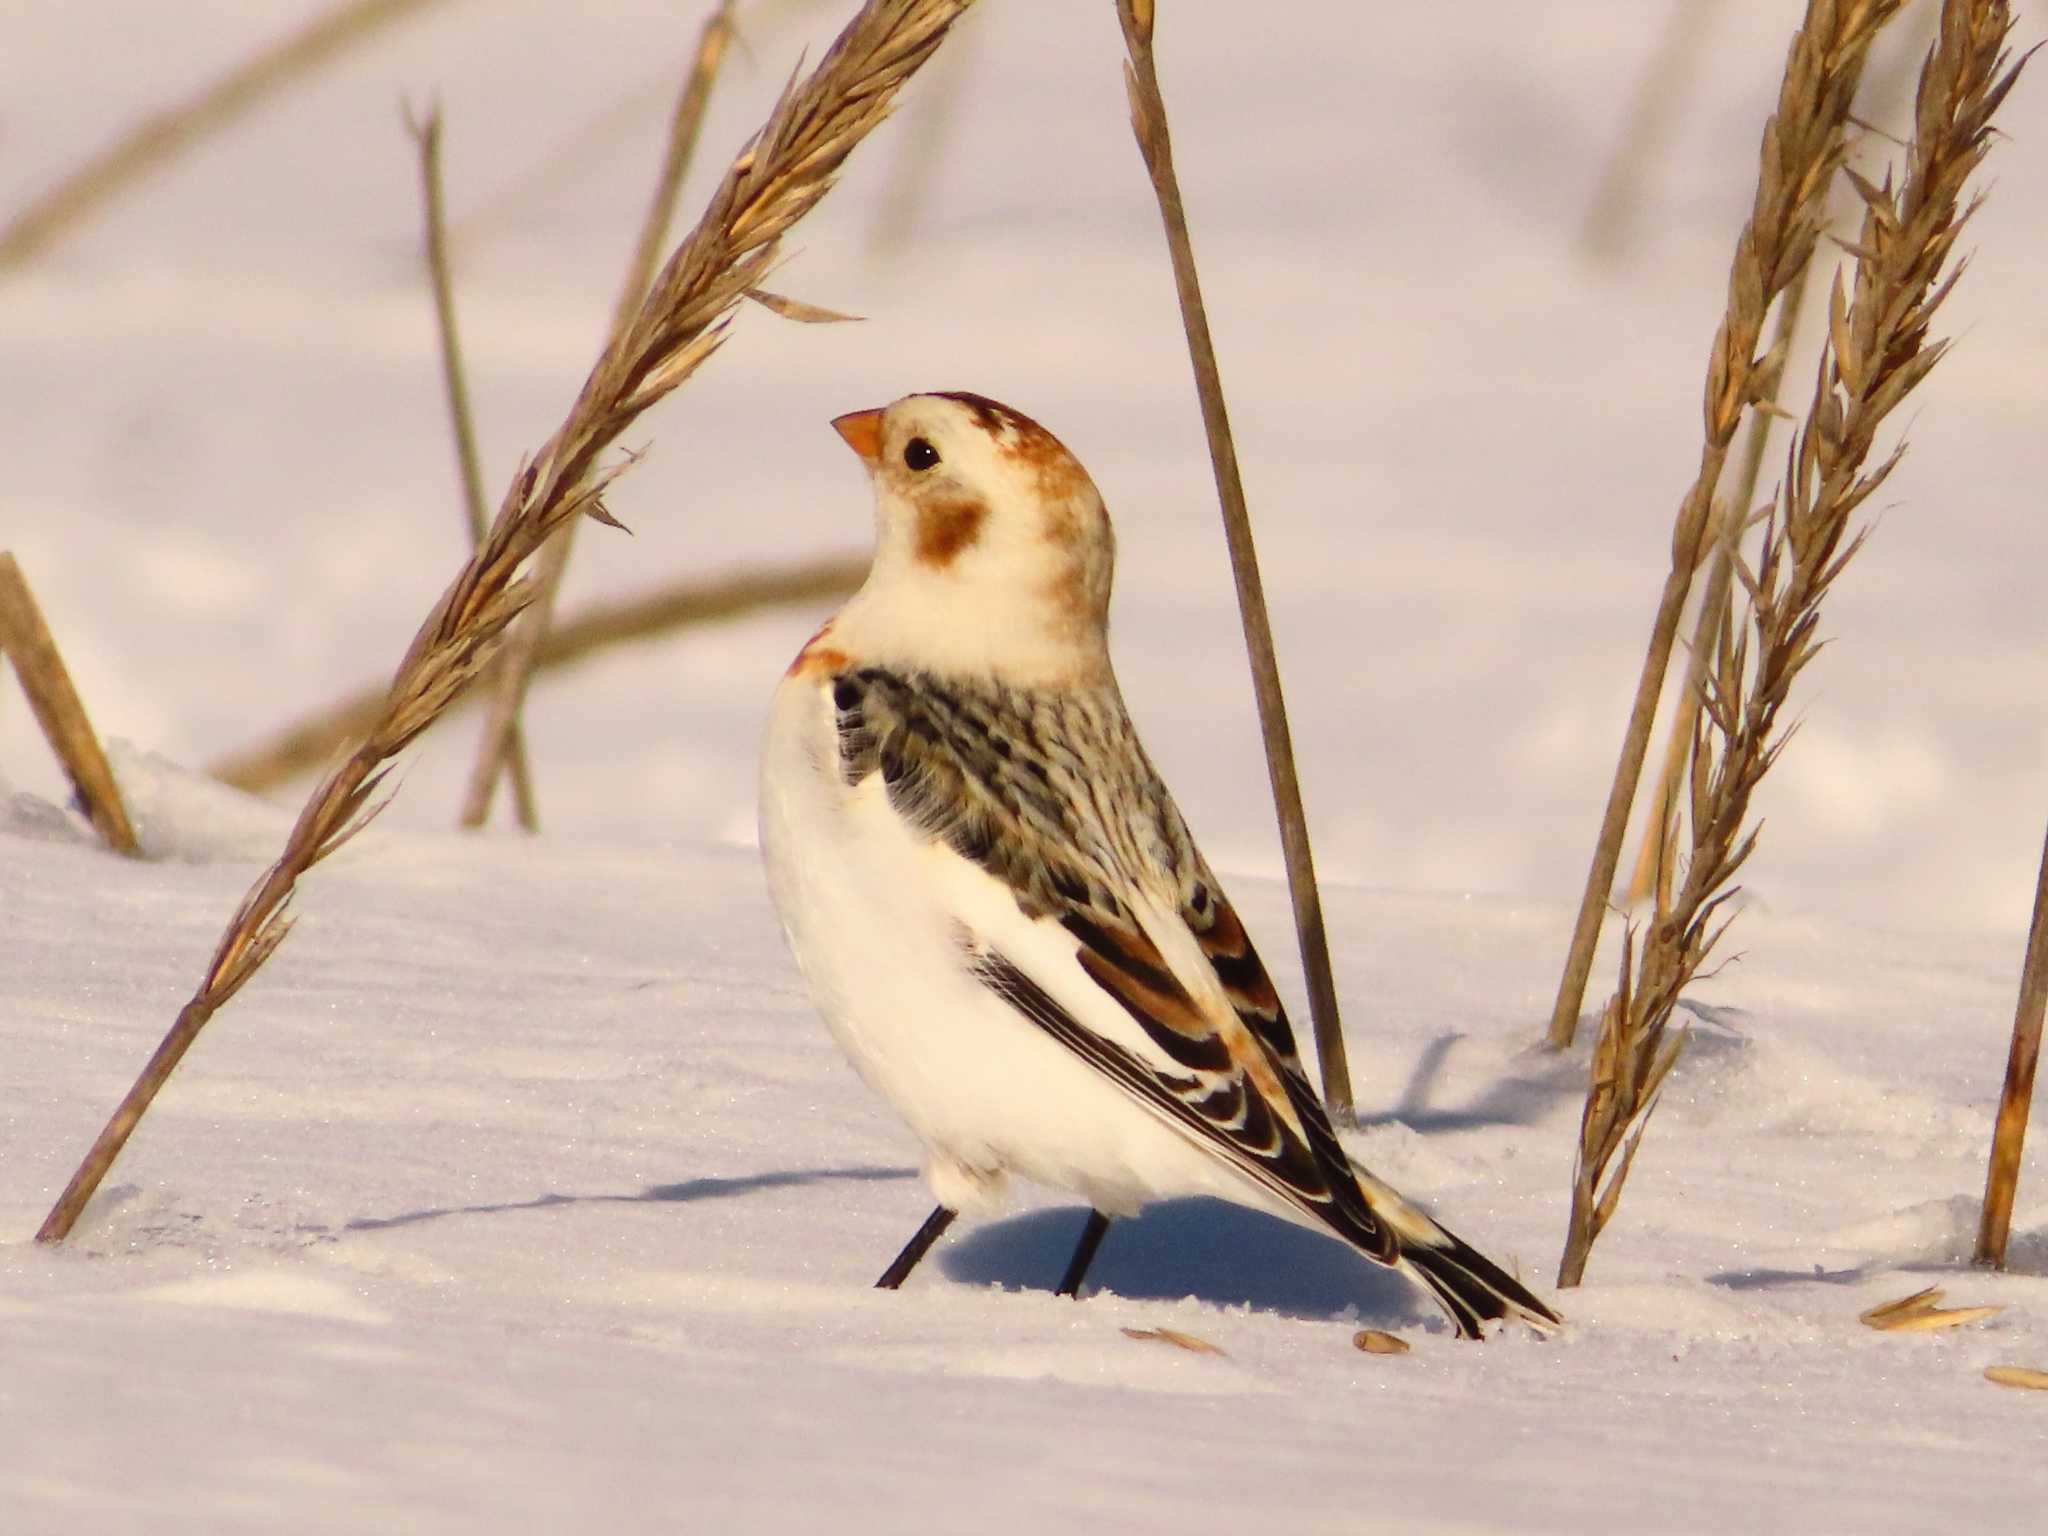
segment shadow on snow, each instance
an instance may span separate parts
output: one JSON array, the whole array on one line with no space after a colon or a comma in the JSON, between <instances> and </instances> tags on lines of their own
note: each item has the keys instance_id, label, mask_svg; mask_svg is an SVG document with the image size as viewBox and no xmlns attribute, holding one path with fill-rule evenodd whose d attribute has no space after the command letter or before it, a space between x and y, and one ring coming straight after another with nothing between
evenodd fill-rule
<instances>
[{"instance_id":1,"label":"shadow on snow","mask_svg":"<svg viewBox=\"0 0 2048 1536\"><path fill-rule=\"evenodd\" d=\"M1084 1294L1101 1291L1132 1299L1167 1300L1191 1298L1221 1306L1244 1306L1298 1317L1410 1322L1437 1314L1413 1287L1396 1272L1373 1265L1340 1242L1268 1215L1206 1197L1159 1201L1137 1216L1113 1222L1091 1269ZM1056 1287L1087 1215L1081 1208L1069 1207L1036 1211L978 1226L942 1248L934 1259L949 1280L1048 1291Z\"/></svg>"},{"instance_id":2,"label":"shadow on snow","mask_svg":"<svg viewBox=\"0 0 2048 1536\"><path fill-rule=\"evenodd\" d=\"M710 1177L650 1186L636 1194L602 1194L574 1195L550 1193L527 1200L424 1209L389 1217L358 1217L346 1223L345 1231L375 1230L404 1226L456 1215L483 1215L593 1203L684 1203L741 1196L759 1190L834 1181L875 1182L914 1179L918 1171L907 1167L858 1166L854 1167L777 1171L736 1177Z\"/></svg>"}]
</instances>

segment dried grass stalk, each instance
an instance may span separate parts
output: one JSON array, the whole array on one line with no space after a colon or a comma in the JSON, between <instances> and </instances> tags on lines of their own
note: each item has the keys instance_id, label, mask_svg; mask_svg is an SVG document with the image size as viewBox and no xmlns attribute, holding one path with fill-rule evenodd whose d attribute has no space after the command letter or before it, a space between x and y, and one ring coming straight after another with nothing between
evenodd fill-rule
<instances>
[{"instance_id":1,"label":"dried grass stalk","mask_svg":"<svg viewBox=\"0 0 2048 1536\"><path fill-rule=\"evenodd\" d=\"M1866 469L1879 428L1946 351L1928 329L1963 268L1953 245L1977 204L1962 204L1965 185L1991 147L1991 120L2022 67L2004 49L2011 19L2005 0L1945 0L1938 40L1921 69L1914 131L1899 178L1876 183L1846 171L1864 206L1848 286L1836 277L1811 404L1792 442L1777 506L1765 517L1755 564L1737 558L1735 573L1749 598L1743 626L1722 629L1708 673L1690 777L1691 858L1671 910L1648 929L1633 978L1625 942L1620 988L1604 1013L1575 1167L1572 1215L1558 1284L1577 1284L1594 1241L1608 1220L1679 1042L1668 1027L1677 1000L1726 930L1719 910L1736 892L1733 879L1756 846L1757 828L1748 820L1751 796L1788 738L1779 721L1794 681L1818 652L1821 603L1866 536L1850 530L1854 513L1888 478L1904 446Z\"/></svg>"},{"instance_id":2,"label":"dried grass stalk","mask_svg":"<svg viewBox=\"0 0 2048 1536\"><path fill-rule=\"evenodd\" d=\"M419 151L424 217L423 251L435 307L444 380L472 551L481 543L489 523L484 488L454 304L452 273L448 254L440 152L443 122L437 108L420 121L407 120ZM525 742L516 727L506 749L518 823L528 831L538 830L537 808Z\"/></svg>"},{"instance_id":3,"label":"dried grass stalk","mask_svg":"<svg viewBox=\"0 0 2048 1536\"><path fill-rule=\"evenodd\" d=\"M581 515L609 521L601 496L629 461L600 467L601 455L640 414L681 385L721 345L733 310L773 265L781 237L825 195L851 150L887 116L898 89L935 50L971 0L867 0L809 77L786 88L764 126L727 172L697 226L672 255L629 324L613 335L561 426L514 477L485 540L435 605L398 668L379 719L349 757L324 777L305 805L278 859L250 890L231 920L194 995L93 1146L38 1232L38 1241L60 1241L68 1232L157 1092L210 1017L254 974L290 931L288 905L300 876L361 829L378 807L377 792L393 758L448 707L489 659L491 646L534 593L518 570L558 528Z\"/></svg>"},{"instance_id":4,"label":"dried grass stalk","mask_svg":"<svg viewBox=\"0 0 2048 1536\"><path fill-rule=\"evenodd\" d=\"M1756 502L1772 419L1783 413L1777 405L1783 372L1770 402L1749 413L1734 496L1716 506L1709 542L1707 579L1700 600L1682 682L1677 692L1652 812L1646 819L1641 846L1627 892L1630 907L1652 900L1656 917L1668 912L1675 880L1684 780L1691 760L1707 667L1721 629L1733 620L1732 560ZM1790 351L1817 270L1810 260L1804 273L1780 298L1773 326L1771 353L1782 356Z\"/></svg>"},{"instance_id":5,"label":"dried grass stalk","mask_svg":"<svg viewBox=\"0 0 2048 1536\"><path fill-rule=\"evenodd\" d=\"M573 549L574 525L563 526L544 550L535 575L536 597L511 637L494 672L491 701L459 820L461 826L477 828L486 820L500 771L514 763L520 714L539 650L552 623L554 604ZM709 102L711 88L731 38L733 0L721 0L702 27L696 54L673 113L661 171L615 306L612 331L616 335L629 324L645 296L668 231Z\"/></svg>"},{"instance_id":6,"label":"dried grass stalk","mask_svg":"<svg viewBox=\"0 0 2048 1536\"><path fill-rule=\"evenodd\" d=\"M694 578L624 600L606 600L570 616L549 631L536 658L536 674L573 665L609 647L664 636L680 628L738 617L774 606L831 602L849 596L867 575L867 557L841 555L773 569L748 570L708 579ZM244 750L210 764L206 772L218 780L249 792L261 793L328 765L339 751L372 730L384 707L388 689L380 684L364 688ZM472 693L455 702L459 705L477 697Z\"/></svg>"},{"instance_id":7,"label":"dried grass stalk","mask_svg":"<svg viewBox=\"0 0 2048 1536\"><path fill-rule=\"evenodd\" d=\"M1580 245L1590 256L1613 261L1626 249L1645 200L1645 182L1665 151L1677 105L1696 80L1720 0L1680 0L1669 9L1668 19L1640 77L1614 151L1603 170L1580 232Z\"/></svg>"},{"instance_id":8,"label":"dried grass stalk","mask_svg":"<svg viewBox=\"0 0 2048 1536\"><path fill-rule=\"evenodd\" d=\"M2044 846L2001 1097L1996 1119L1974 1259L1979 1264L2004 1269L2043 1034L2044 1013L2048 1013L2048 843Z\"/></svg>"},{"instance_id":9,"label":"dried grass stalk","mask_svg":"<svg viewBox=\"0 0 2048 1536\"><path fill-rule=\"evenodd\" d=\"M114 850L139 857L140 849L103 751L50 630L12 553L0 550L0 654L10 659L36 718L94 828Z\"/></svg>"},{"instance_id":10,"label":"dried grass stalk","mask_svg":"<svg viewBox=\"0 0 2048 1536\"><path fill-rule=\"evenodd\" d=\"M287 37L251 57L189 100L149 115L42 194L0 230L0 268L24 264L53 242L64 230L203 139L231 125L273 95L391 25L430 7L438 0L350 0L321 13Z\"/></svg>"},{"instance_id":11,"label":"dried grass stalk","mask_svg":"<svg viewBox=\"0 0 2048 1536\"><path fill-rule=\"evenodd\" d=\"M1126 80L1133 131L1157 196L1165 230L1218 492L1255 691L1307 988L1324 1098L1333 1120L1341 1126L1354 1121L1353 1094L1319 893L1256 550L1173 159L1168 124L1152 53L1153 11L1151 0L1116 0L1128 53Z\"/></svg>"},{"instance_id":12,"label":"dried grass stalk","mask_svg":"<svg viewBox=\"0 0 2048 1536\"><path fill-rule=\"evenodd\" d=\"M1869 47L1902 0L1808 0L1805 17L1791 44L1776 109L1764 127L1755 200L1731 262L1727 304L1708 358L1701 461L1675 517L1670 568L1658 606L1547 1034L1551 1047L1566 1049L1574 1035L1676 631L1702 547L1722 470L1739 423L1750 406L1774 400L1784 352L1759 348L1763 327L1773 301L1799 278L1823 229L1826 190L1844 158L1848 115Z\"/></svg>"}]
</instances>

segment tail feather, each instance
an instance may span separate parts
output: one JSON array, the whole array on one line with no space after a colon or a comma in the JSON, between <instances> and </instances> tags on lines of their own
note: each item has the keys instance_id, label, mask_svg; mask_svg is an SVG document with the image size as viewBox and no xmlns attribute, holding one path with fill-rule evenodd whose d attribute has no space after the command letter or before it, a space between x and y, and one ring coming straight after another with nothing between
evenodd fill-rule
<instances>
[{"instance_id":1,"label":"tail feather","mask_svg":"<svg viewBox=\"0 0 2048 1536\"><path fill-rule=\"evenodd\" d=\"M1515 1318L1545 1332L1561 1325L1561 1317L1520 1282L1442 1226L1432 1223L1436 1230L1429 1241L1403 1240L1397 1265L1428 1288L1465 1338L1482 1338L1484 1323Z\"/></svg>"}]
</instances>

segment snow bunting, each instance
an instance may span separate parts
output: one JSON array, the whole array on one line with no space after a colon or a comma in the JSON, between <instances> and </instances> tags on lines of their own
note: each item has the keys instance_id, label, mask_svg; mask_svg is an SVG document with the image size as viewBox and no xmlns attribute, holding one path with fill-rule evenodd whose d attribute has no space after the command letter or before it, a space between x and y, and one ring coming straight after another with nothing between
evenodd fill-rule
<instances>
[{"instance_id":1,"label":"snow bunting","mask_svg":"<svg viewBox=\"0 0 2048 1536\"><path fill-rule=\"evenodd\" d=\"M830 1029L863 1078L893 1104L921 1139L937 1208L879 1283L898 1285L959 1211L997 1206L1010 1173L1077 1194L1094 1208L1062 1290L1074 1294L1109 1219L1168 1196L1216 1195L1332 1234L1428 1288L1465 1336L1505 1317L1549 1327L1557 1316L1520 1283L1348 1159L1302 1066L1282 1004L1245 931L1133 731L1106 648L1114 540L1101 498L1084 469L1051 434L1022 414L973 393L918 394L832 423L867 466L876 494L877 547L866 584L797 656L774 697L760 785L761 839L771 891L792 949Z\"/></svg>"}]
</instances>

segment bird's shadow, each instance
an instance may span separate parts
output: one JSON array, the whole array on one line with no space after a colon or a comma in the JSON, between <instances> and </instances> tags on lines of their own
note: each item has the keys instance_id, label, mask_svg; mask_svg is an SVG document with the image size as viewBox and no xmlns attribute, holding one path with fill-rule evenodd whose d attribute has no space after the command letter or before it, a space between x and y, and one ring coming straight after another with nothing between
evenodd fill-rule
<instances>
[{"instance_id":1,"label":"bird's shadow","mask_svg":"<svg viewBox=\"0 0 2048 1536\"><path fill-rule=\"evenodd\" d=\"M344 1230L363 1231L407 1226L457 1215L485 1215L601 1203L686 1203L743 1196L760 1190L835 1181L868 1182L907 1180L917 1177L917 1170L908 1167L856 1166L835 1168L780 1170L736 1177L707 1177L649 1186L637 1193L564 1194L551 1192L527 1200L429 1208L383 1217L358 1216L345 1224Z\"/></svg>"},{"instance_id":2,"label":"bird's shadow","mask_svg":"<svg viewBox=\"0 0 2048 1536\"><path fill-rule=\"evenodd\" d=\"M1394 1272L1372 1264L1341 1243L1268 1215L1206 1197L1162 1201L1111 1225L1091 1269L1083 1293L1106 1292L1131 1299L1172 1300L1191 1298L1221 1306L1240 1306L1310 1319L1348 1318L1407 1325L1435 1315L1411 1285ZM978 1227L940 1251L939 1267L950 1280L1051 1292L1058 1284L1087 1216L1081 1207L1041 1209Z\"/></svg>"}]
</instances>

